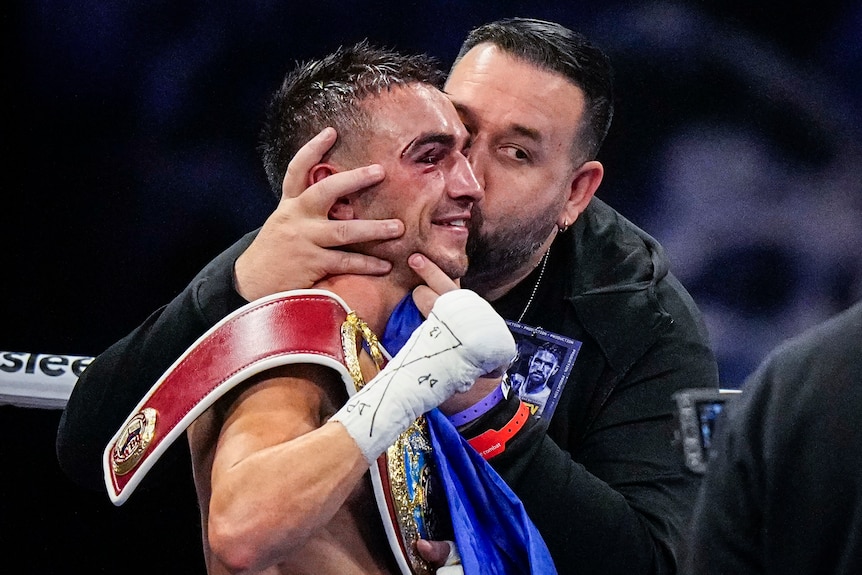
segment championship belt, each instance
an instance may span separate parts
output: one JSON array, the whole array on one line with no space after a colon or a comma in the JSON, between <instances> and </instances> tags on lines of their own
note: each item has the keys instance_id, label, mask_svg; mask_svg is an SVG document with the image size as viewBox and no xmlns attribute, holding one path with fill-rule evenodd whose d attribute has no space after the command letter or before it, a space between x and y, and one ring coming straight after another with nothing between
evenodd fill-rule
<instances>
[{"instance_id":1,"label":"championship belt","mask_svg":"<svg viewBox=\"0 0 862 575\"><path fill-rule=\"evenodd\" d=\"M161 376L110 441L103 454L103 471L109 497L117 507L124 503L159 458L195 419L232 388L256 374L281 365L312 363L327 366L339 373L351 397L366 383L359 366L359 345L366 347L379 370L390 359L374 334L336 294L322 290L295 290L267 296L245 305L223 319L204 334ZM418 538L439 539L448 517L445 497L437 483L428 428L424 416L416 420L369 469L377 505L390 546L403 575L428 575L434 571L416 552L415 543Z\"/></svg>"}]
</instances>

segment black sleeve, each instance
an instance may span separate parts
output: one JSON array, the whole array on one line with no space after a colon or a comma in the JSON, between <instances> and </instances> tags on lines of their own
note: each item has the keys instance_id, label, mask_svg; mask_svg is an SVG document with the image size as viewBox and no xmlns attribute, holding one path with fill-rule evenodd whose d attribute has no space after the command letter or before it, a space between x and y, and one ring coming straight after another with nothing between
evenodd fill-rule
<instances>
[{"instance_id":1,"label":"black sleeve","mask_svg":"<svg viewBox=\"0 0 862 575\"><path fill-rule=\"evenodd\" d=\"M715 448L693 513L684 564L686 574L699 575L782 573L825 573L843 575L862 573L862 456L859 431L862 427L862 301L845 312L815 326L775 348L742 385L742 393L727 404L717 425Z\"/></svg>"},{"instance_id":2,"label":"black sleeve","mask_svg":"<svg viewBox=\"0 0 862 575\"><path fill-rule=\"evenodd\" d=\"M491 463L520 498L548 546L560 574L592 575L677 573L677 557L700 478L686 469L674 436L675 428L673 394L682 388L718 386L717 367L694 305L671 288L658 295L675 321L638 362L623 373L611 375L619 379L581 442L562 447L549 436L546 423L528 426Z\"/></svg>"},{"instance_id":3,"label":"black sleeve","mask_svg":"<svg viewBox=\"0 0 862 575\"><path fill-rule=\"evenodd\" d=\"M252 241L257 231L248 234L208 264L173 301L153 313L144 323L96 357L81 375L72 391L59 423L56 447L60 467L75 482L93 490L104 491L101 459L104 448L133 409L164 372L194 341L225 316L247 303L234 289L233 266L236 259ZM187 457L178 454L186 442L176 442L154 468L152 473L158 475L173 462L188 467Z\"/></svg>"}]
</instances>

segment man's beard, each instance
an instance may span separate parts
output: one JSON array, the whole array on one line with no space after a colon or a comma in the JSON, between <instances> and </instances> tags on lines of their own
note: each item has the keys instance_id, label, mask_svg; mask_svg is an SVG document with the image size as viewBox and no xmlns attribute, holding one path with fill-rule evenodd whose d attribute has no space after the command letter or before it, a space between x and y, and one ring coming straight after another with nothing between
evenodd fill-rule
<instances>
[{"instance_id":1,"label":"man's beard","mask_svg":"<svg viewBox=\"0 0 862 575\"><path fill-rule=\"evenodd\" d=\"M532 372L528 374L526 379L525 386L528 390L533 391L540 389L545 385L546 379L543 373L539 372Z\"/></svg>"},{"instance_id":2,"label":"man's beard","mask_svg":"<svg viewBox=\"0 0 862 575\"><path fill-rule=\"evenodd\" d=\"M482 232L484 218L480 209L474 206L471 218L471 227L466 249L469 262L467 272L462 279L462 285L475 290L481 294L500 285L519 271L529 262L542 246L556 225L554 221L547 221L547 214L541 213L526 221L516 222L514 226L499 229L490 235Z\"/></svg>"}]
</instances>

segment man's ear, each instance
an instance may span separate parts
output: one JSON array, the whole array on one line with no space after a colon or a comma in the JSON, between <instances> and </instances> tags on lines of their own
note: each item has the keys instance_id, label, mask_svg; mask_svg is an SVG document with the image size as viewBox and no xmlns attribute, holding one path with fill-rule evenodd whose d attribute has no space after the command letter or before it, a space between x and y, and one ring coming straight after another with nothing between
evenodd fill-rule
<instances>
[{"instance_id":1,"label":"man's ear","mask_svg":"<svg viewBox=\"0 0 862 575\"><path fill-rule=\"evenodd\" d=\"M603 178L604 169L600 162L593 160L584 163L573 173L570 188L570 194L557 223L560 230L566 230L586 208L593 197Z\"/></svg>"},{"instance_id":2,"label":"man's ear","mask_svg":"<svg viewBox=\"0 0 862 575\"><path fill-rule=\"evenodd\" d=\"M338 220L344 220L355 219L355 216L351 199L352 194L347 196L338 198L328 212L329 219ZM307 185L311 186L332 175L338 171L330 164L322 163L316 165L309 171Z\"/></svg>"}]
</instances>

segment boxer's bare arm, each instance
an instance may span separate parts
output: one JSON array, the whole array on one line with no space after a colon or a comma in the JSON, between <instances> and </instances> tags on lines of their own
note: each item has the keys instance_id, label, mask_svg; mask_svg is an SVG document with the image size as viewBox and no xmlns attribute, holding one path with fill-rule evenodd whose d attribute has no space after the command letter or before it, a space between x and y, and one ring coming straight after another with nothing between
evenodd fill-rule
<instances>
[{"instance_id":1,"label":"boxer's bare arm","mask_svg":"<svg viewBox=\"0 0 862 575\"><path fill-rule=\"evenodd\" d=\"M368 463L356 443L340 424L325 422L344 393L344 385L334 372L321 366L297 365L271 370L255 380L234 400L227 412L219 435L211 472L211 495L207 528L209 545L217 558L231 569L256 571L289 558L334 517L353 491L368 468Z\"/></svg>"},{"instance_id":2,"label":"boxer's bare arm","mask_svg":"<svg viewBox=\"0 0 862 575\"><path fill-rule=\"evenodd\" d=\"M333 128L327 128L301 148L290 163L282 185L282 196L276 209L267 219L254 241L235 263L235 289L248 302L283 290L307 288L326 276L346 273L380 275L391 270L391 263L371 256L336 249L357 242L392 239L400 236L405 229L401 220L362 220L340 221L329 220L327 214L334 203L341 197L378 183L386 177L381 167L373 165L335 174L311 186L307 176L312 167L320 161L337 138Z\"/></svg>"}]
</instances>

